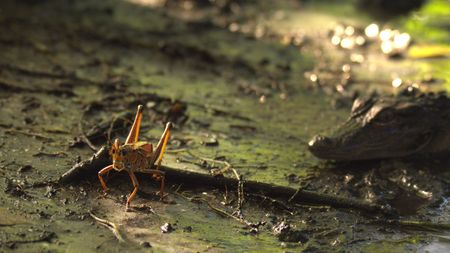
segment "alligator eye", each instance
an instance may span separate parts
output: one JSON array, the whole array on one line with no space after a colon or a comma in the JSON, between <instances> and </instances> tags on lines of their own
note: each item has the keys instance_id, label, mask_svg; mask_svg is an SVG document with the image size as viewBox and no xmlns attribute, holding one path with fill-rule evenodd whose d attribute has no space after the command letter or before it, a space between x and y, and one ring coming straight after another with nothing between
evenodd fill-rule
<instances>
[{"instance_id":1,"label":"alligator eye","mask_svg":"<svg viewBox=\"0 0 450 253\"><path fill-rule=\"evenodd\" d=\"M386 111L378 114L376 118L376 121L380 123L388 123L394 120L395 118L395 114L391 111Z\"/></svg>"}]
</instances>

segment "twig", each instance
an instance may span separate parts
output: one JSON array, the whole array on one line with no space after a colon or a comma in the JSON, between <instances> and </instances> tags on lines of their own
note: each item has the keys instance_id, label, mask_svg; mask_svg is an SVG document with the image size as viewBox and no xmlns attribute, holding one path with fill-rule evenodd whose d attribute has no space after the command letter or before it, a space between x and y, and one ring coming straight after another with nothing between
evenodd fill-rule
<instances>
[{"instance_id":1,"label":"twig","mask_svg":"<svg viewBox=\"0 0 450 253\"><path fill-rule=\"evenodd\" d=\"M272 198L279 198L284 201L291 199L291 203L306 203L324 205L328 205L337 208L347 208L360 210L364 211L381 213L391 215L396 213L393 210L385 206L367 202L363 200L342 197L328 194L324 194L305 190L253 181L246 181L246 192L263 194ZM226 185L230 189L237 189L239 179L224 177L214 177L208 174L183 170L162 166L162 170L165 172L166 180L174 183L179 182L192 187L207 187L222 188ZM97 174L99 170L103 168L111 163L107 147L102 147L94 156L87 160L78 163L60 177L59 183L64 184L74 182L79 179L89 177Z\"/></svg>"},{"instance_id":2,"label":"twig","mask_svg":"<svg viewBox=\"0 0 450 253\"><path fill-rule=\"evenodd\" d=\"M10 83L10 81L2 78L0 78L0 89L2 90L6 90L12 92L23 92L38 93L42 93L54 95L61 95L63 94L69 96L75 96L74 92L72 90L66 89L50 88L44 89L46 88L40 88L36 87L32 88L25 85L15 84Z\"/></svg>"},{"instance_id":3,"label":"twig","mask_svg":"<svg viewBox=\"0 0 450 253\"><path fill-rule=\"evenodd\" d=\"M0 64L0 69L6 69L6 70L15 72L21 75L33 77L38 78L62 79L67 79L86 83L91 84L96 84L98 85L99 83L91 80L79 78L73 72L67 73L55 73L38 70L27 69L23 67L10 64Z\"/></svg>"},{"instance_id":4,"label":"twig","mask_svg":"<svg viewBox=\"0 0 450 253\"><path fill-rule=\"evenodd\" d=\"M58 182L54 180L51 180L47 181L43 181L37 182L27 185L24 186L23 189L38 188L45 187L53 185L56 185Z\"/></svg>"},{"instance_id":5,"label":"twig","mask_svg":"<svg viewBox=\"0 0 450 253\"><path fill-rule=\"evenodd\" d=\"M327 210L331 208L331 206L329 205L320 205L314 204L316 205L312 204L311 205L305 204L295 204L296 207L301 208L318 209Z\"/></svg>"},{"instance_id":6,"label":"twig","mask_svg":"<svg viewBox=\"0 0 450 253\"><path fill-rule=\"evenodd\" d=\"M181 148L177 149L167 149L166 148L165 153L173 154L182 153L180 152L185 152L189 151L185 148Z\"/></svg>"},{"instance_id":7,"label":"twig","mask_svg":"<svg viewBox=\"0 0 450 253\"><path fill-rule=\"evenodd\" d=\"M116 224L105 219L102 219L96 216L91 212L89 212L90 216L95 220L112 231L114 235L120 243L121 242L126 242L124 238L122 236L117 225Z\"/></svg>"},{"instance_id":8,"label":"twig","mask_svg":"<svg viewBox=\"0 0 450 253\"><path fill-rule=\"evenodd\" d=\"M195 202L197 200L198 203L201 199L200 197L195 197L197 196L191 197L185 196L185 195L179 192L178 193L179 189L178 189L174 192L173 192L174 194L183 198L190 202Z\"/></svg>"},{"instance_id":9,"label":"twig","mask_svg":"<svg viewBox=\"0 0 450 253\"><path fill-rule=\"evenodd\" d=\"M14 126L11 124L0 123L0 127L5 128L11 128Z\"/></svg>"},{"instance_id":10,"label":"twig","mask_svg":"<svg viewBox=\"0 0 450 253\"><path fill-rule=\"evenodd\" d=\"M66 130L62 129L58 129L54 128L55 129L49 128L42 128L43 131L47 133L56 134L70 134L70 132Z\"/></svg>"},{"instance_id":11,"label":"twig","mask_svg":"<svg viewBox=\"0 0 450 253\"><path fill-rule=\"evenodd\" d=\"M20 66L16 66L11 64L0 64L0 69L5 69L7 70L16 72L20 74L35 77L47 78L62 79L66 78L69 76L66 74L60 74L48 72L45 72L37 70L32 70L24 68Z\"/></svg>"},{"instance_id":12,"label":"twig","mask_svg":"<svg viewBox=\"0 0 450 253\"><path fill-rule=\"evenodd\" d=\"M300 186L288 200L288 202L290 202L296 198L298 194L301 190L301 188Z\"/></svg>"},{"instance_id":13,"label":"twig","mask_svg":"<svg viewBox=\"0 0 450 253\"><path fill-rule=\"evenodd\" d=\"M89 139L85 134L83 130L82 124L83 123L79 122L78 126L80 134L80 139L88 145L94 152L98 151L98 147L97 147L93 144L92 143Z\"/></svg>"},{"instance_id":14,"label":"twig","mask_svg":"<svg viewBox=\"0 0 450 253\"><path fill-rule=\"evenodd\" d=\"M218 175L223 174L229 170L231 169L242 168L258 168L265 167L266 169L267 165L255 164L248 164L234 165L236 164L231 165L230 163L226 161L207 158L196 155L187 149L185 148L179 148L181 149L166 150L165 152L167 153L176 154L180 153L185 152L197 159L208 162L215 163L219 163L224 165L224 168L217 170L212 172L213 175ZM201 164L193 162L189 160L182 159L182 162L185 162L201 166ZM233 170L234 175L235 173L236 178L239 178L238 174L236 170Z\"/></svg>"},{"instance_id":15,"label":"twig","mask_svg":"<svg viewBox=\"0 0 450 253\"><path fill-rule=\"evenodd\" d=\"M37 239L21 240L15 240L3 242L0 243L5 244L24 244L29 243L46 242L50 242L53 237L55 237L55 233L53 232L44 231Z\"/></svg>"},{"instance_id":16,"label":"twig","mask_svg":"<svg viewBox=\"0 0 450 253\"><path fill-rule=\"evenodd\" d=\"M250 224L250 223L242 218L234 216L234 215L227 212L226 211L216 207L211 204L210 202L203 198L195 196L194 197L190 197L186 196L181 193L178 192L178 188L174 193L179 196L191 202L196 202L194 201L202 202L206 203L208 206L210 208L217 213L223 217L230 218L238 221L246 225Z\"/></svg>"},{"instance_id":17,"label":"twig","mask_svg":"<svg viewBox=\"0 0 450 253\"><path fill-rule=\"evenodd\" d=\"M10 227L18 225L21 225L25 223L18 223L10 224L6 224L0 223L0 227Z\"/></svg>"},{"instance_id":18,"label":"twig","mask_svg":"<svg viewBox=\"0 0 450 253\"><path fill-rule=\"evenodd\" d=\"M111 122L107 132L107 143L108 141L107 145L110 146L112 144L112 140L111 139L112 133L115 123L118 118L118 116L114 116L113 120Z\"/></svg>"},{"instance_id":19,"label":"twig","mask_svg":"<svg viewBox=\"0 0 450 253\"><path fill-rule=\"evenodd\" d=\"M203 157L197 155L188 150L186 150L186 154L187 153L191 156L197 159L214 164L215 163L223 164L225 166L221 169L213 172L211 173L215 176L222 174L223 174L231 168L231 164L226 161L219 160Z\"/></svg>"},{"instance_id":20,"label":"twig","mask_svg":"<svg viewBox=\"0 0 450 253\"><path fill-rule=\"evenodd\" d=\"M235 174L236 177L238 177L238 190L237 188L238 196L238 206L237 208L240 213L241 213L242 208L245 200L244 195L244 182L243 177L237 174L236 170L232 169Z\"/></svg>"},{"instance_id":21,"label":"twig","mask_svg":"<svg viewBox=\"0 0 450 253\"><path fill-rule=\"evenodd\" d=\"M11 161L13 162L9 162L5 164L0 166L0 169L4 169L11 165L15 164L15 161Z\"/></svg>"},{"instance_id":22,"label":"twig","mask_svg":"<svg viewBox=\"0 0 450 253\"><path fill-rule=\"evenodd\" d=\"M250 118L245 116L243 116L235 112L226 111L225 109L218 108L214 106L206 104L207 105L193 102L188 102L188 104L199 107L205 110L205 111L209 111L213 113L214 115L221 116L230 117L241 120L246 121L254 121Z\"/></svg>"},{"instance_id":23,"label":"twig","mask_svg":"<svg viewBox=\"0 0 450 253\"><path fill-rule=\"evenodd\" d=\"M37 133L29 132L24 131L15 129L9 129L4 132L6 133L16 133L21 134L38 138L46 140L52 140L52 138Z\"/></svg>"},{"instance_id":24,"label":"twig","mask_svg":"<svg viewBox=\"0 0 450 253\"><path fill-rule=\"evenodd\" d=\"M182 186L182 184L179 184L175 190L174 192L179 192ZM172 186L172 187L173 188L175 185Z\"/></svg>"},{"instance_id":25,"label":"twig","mask_svg":"<svg viewBox=\"0 0 450 253\"><path fill-rule=\"evenodd\" d=\"M243 178L232 166L229 162L207 158L201 157L196 155L189 151L187 151L187 153L196 158L207 162L224 164L223 168L212 172L212 176L217 176L222 175L231 170L233 173L238 182L237 183L238 203L237 210L240 214L241 213L242 207L245 199L244 198L244 182Z\"/></svg>"},{"instance_id":26,"label":"twig","mask_svg":"<svg viewBox=\"0 0 450 253\"><path fill-rule=\"evenodd\" d=\"M232 171L237 180L240 180L240 176L235 169L233 169L231 164L229 162L225 161L208 158L203 157L196 155L195 154L188 150L186 152L190 155L198 159L206 162L223 164L225 166L221 169L215 170L210 173L214 176L224 175L222 174L224 174L230 170Z\"/></svg>"},{"instance_id":27,"label":"twig","mask_svg":"<svg viewBox=\"0 0 450 253\"><path fill-rule=\"evenodd\" d=\"M399 227L403 227L420 230L433 231L435 232L440 231L450 231L450 224L446 223L434 223L422 221L414 220L377 220L369 223L374 223L392 226Z\"/></svg>"},{"instance_id":28,"label":"twig","mask_svg":"<svg viewBox=\"0 0 450 253\"><path fill-rule=\"evenodd\" d=\"M91 138L95 138L100 136L101 135L106 136L112 124L113 128L110 133L117 130L122 129L127 125L131 125L132 122L129 119L133 117L133 113L126 111L128 112L124 112L116 114L112 120L110 118L106 119L95 125L85 133L87 137ZM116 127L116 125L122 125L122 127ZM84 117L84 113L83 116L81 117Z\"/></svg>"},{"instance_id":29,"label":"twig","mask_svg":"<svg viewBox=\"0 0 450 253\"><path fill-rule=\"evenodd\" d=\"M98 151L98 147L93 144L83 132L80 136L80 137L84 143L85 142L88 146L89 148L95 152Z\"/></svg>"},{"instance_id":30,"label":"twig","mask_svg":"<svg viewBox=\"0 0 450 253\"><path fill-rule=\"evenodd\" d=\"M341 230L338 228L334 228L334 229L322 231L322 232L316 234L315 237L316 238L322 238L332 234L335 234Z\"/></svg>"},{"instance_id":31,"label":"twig","mask_svg":"<svg viewBox=\"0 0 450 253\"><path fill-rule=\"evenodd\" d=\"M241 218L235 216L231 214L230 214L224 210L218 208L213 206L210 202L202 198L201 199L202 201L208 205L208 207L209 207L217 213L222 216L225 217L231 218L240 222L247 225L248 223L248 222Z\"/></svg>"},{"instance_id":32,"label":"twig","mask_svg":"<svg viewBox=\"0 0 450 253\"><path fill-rule=\"evenodd\" d=\"M256 197L262 199L262 201L261 203L267 200L271 202L271 204L275 204L279 206L283 209L284 209L291 215L295 214L291 207L288 206L284 203L283 202L273 198L271 198L267 196L259 194L251 193L247 193L247 195L254 197Z\"/></svg>"},{"instance_id":33,"label":"twig","mask_svg":"<svg viewBox=\"0 0 450 253\"><path fill-rule=\"evenodd\" d=\"M40 152L34 154L31 156L38 157L36 156L41 156L58 157L66 157L70 156L66 153L62 151L57 152L53 153L45 152L40 151Z\"/></svg>"},{"instance_id":34,"label":"twig","mask_svg":"<svg viewBox=\"0 0 450 253\"><path fill-rule=\"evenodd\" d=\"M60 176L58 182L62 184L66 184L75 181L88 175L95 174L101 169L106 166L110 163L109 153L107 147L103 146L89 159L76 164L69 170Z\"/></svg>"}]
</instances>

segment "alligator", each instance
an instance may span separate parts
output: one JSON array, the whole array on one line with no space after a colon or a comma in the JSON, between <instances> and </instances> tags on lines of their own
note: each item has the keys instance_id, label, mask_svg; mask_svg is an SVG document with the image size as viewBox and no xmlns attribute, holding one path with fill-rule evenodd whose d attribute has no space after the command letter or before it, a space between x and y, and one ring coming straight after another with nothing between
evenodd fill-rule
<instances>
[{"instance_id":1,"label":"alligator","mask_svg":"<svg viewBox=\"0 0 450 253\"><path fill-rule=\"evenodd\" d=\"M329 136L316 135L309 141L308 146L311 153L317 157L322 159L339 161L368 160L403 157L421 155L437 155L450 153L450 99L444 93L419 93L410 89L394 96L358 98L354 101L349 118Z\"/></svg>"}]
</instances>

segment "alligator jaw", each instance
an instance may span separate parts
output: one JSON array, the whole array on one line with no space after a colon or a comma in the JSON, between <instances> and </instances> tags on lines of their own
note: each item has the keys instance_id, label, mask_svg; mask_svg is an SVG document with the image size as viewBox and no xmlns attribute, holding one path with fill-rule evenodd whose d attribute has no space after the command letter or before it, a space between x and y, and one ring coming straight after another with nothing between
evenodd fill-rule
<instances>
[{"instance_id":1,"label":"alligator jaw","mask_svg":"<svg viewBox=\"0 0 450 253\"><path fill-rule=\"evenodd\" d=\"M336 145L335 141L333 139L320 135L315 135L308 143L308 148L311 153L317 157L322 159L339 160L339 158L346 157L335 154L336 148L335 150Z\"/></svg>"}]
</instances>

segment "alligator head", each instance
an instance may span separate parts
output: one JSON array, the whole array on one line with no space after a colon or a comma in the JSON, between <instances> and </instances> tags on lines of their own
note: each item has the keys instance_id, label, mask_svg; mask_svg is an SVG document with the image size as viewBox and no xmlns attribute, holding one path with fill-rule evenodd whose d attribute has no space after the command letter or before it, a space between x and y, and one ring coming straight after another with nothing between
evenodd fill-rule
<instances>
[{"instance_id":1,"label":"alligator head","mask_svg":"<svg viewBox=\"0 0 450 253\"><path fill-rule=\"evenodd\" d=\"M414 94L404 94L392 97L361 99L356 99L353 104L350 116L346 122L342 125L331 135L327 137L317 135L308 143L309 149L317 158L340 161L365 160L407 156L415 154L437 153L450 150L450 99L443 95L425 94L418 95Z\"/></svg>"}]
</instances>

